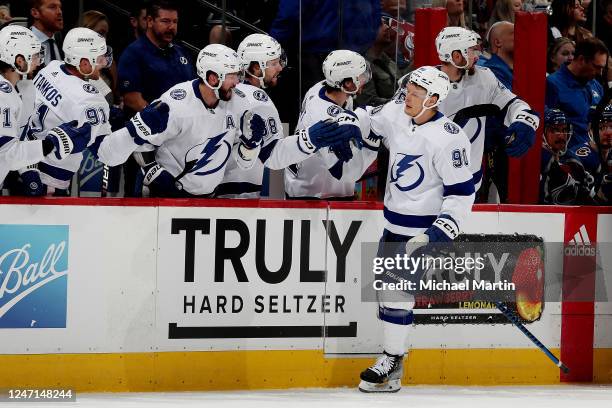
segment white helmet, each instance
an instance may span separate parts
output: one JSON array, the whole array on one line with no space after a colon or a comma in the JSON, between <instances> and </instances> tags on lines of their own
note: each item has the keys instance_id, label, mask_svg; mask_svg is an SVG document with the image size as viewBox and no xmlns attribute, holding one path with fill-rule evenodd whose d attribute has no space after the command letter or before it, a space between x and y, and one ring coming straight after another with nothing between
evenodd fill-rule
<instances>
[{"instance_id":1,"label":"white helmet","mask_svg":"<svg viewBox=\"0 0 612 408\"><path fill-rule=\"evenodd\" d=\"M266 87L264 83L265 71L268 61L280 59L280 63L283 68L286 66L286 58L281 46L275 38L264 34L255 33L248 36L242 41L238 47L237 53L241 61L242 67L246 75L255 76L248 71L249 65L253 62L258 63L262 71L262 76L257 78L262 88Z\"/></svg>"},{"instance_id":2,"label":"white helmet","mask_svg":"<svg viewBox=\"0 0 612 408\"><path fill-rule=\"evenodd\" d=\"M479 45L480 37L477 33L461 27L446 27L440 31L435 41L438 54L441 61L450 63L457 68L462 69L467 68L469 64L468 55L469 48ZM453 51L459 51L466 60L466 65L462 67L455 65L452 59L452 55Z\"/></svg>"},{"instance_id":3,"label":"white helmet","mask_svg":"<svg viewBox=\"0 0 612 408\"><path fill-rule=\"evenodd\" d=\"M331 52L324 61L322 67L325 78L325 82L331 87L338 88L348 94L355 94L359 88L371 79L371 70L369 64L364 57L355 52L348 50L337 50ZM356 86L356 90L352 91L347 91L341 82L350 77Z\"/></svg>"},{"instance_id":4,"label":"white helmet","mask_svg":"<svg viewBox=\"0 0 612 408\"><path fill-rule=\"evenodd\" d=\"M0 60L15 69L15 71L22 75L26 75L31 72L34 65L33 63L35 60L42 61L43 57L41 43L29 29L18 25L9 25L0 30ZM16 58L21 55L25 60L27 65L25 71L21 71L16 64Z\"/></svg>"},{"instance_id":5,"label":"white helmet","mask_svg":"<svg viewBox=\"0 0 612 408\"><path fill-rule=\"evenodd\" d=\"M241 72L241 66L239 58L236 52L227 46L220 44L210 44L205 47L199 52L196 63L197 73L206 85L214 91L217 98L219 98L218 90L221 88L227 74ZM219 82L217 86L213 86L207 82L207 72L213 72L218 76Z\"/></svg>"},{"instance_id":6,"label":"white helmet","mask_svg":"<svg viewBox=\"0 0 612 408\"><path fill-rule=\"evenodd\" d=\"M91 65L94 70L96 65L105 68L110 66L112 62L112 50L106 44L106 40L101 35L90 29L82 27L78 27L70 30L67 34L63 42L64 60L67 64L74 66L82 75L87 76L91 75L93 71L89 73L83 73L80 69L80 61L85 58Z\"/></svg>"},{"instance_id":7,"label":"white helmet","mask_svg":"<svg viewBox=\"0 0 612 408\"><path fill-rule=\"evenodd\" d=\"M417 117L421 115L427 109L431 109L437 106L448 96L450 89L450 82L448 76L443 71L431 66L423 66L413 71L408 78L408 82L421 87L427 91L427 95L422 104L423 109ZM428 100L435 95L439 96L437 102L431 106L425 106Z\"/></svg>"}]
</instances>

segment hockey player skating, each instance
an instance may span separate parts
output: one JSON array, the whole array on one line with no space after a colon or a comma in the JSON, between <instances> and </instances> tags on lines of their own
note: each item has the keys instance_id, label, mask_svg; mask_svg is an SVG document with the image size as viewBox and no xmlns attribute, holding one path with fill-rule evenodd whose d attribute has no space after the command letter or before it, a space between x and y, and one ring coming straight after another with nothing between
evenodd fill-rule
<instances>
[{"instance_id":1,"label":"hockey player skating","mask_svg":"<svg viewBox=\"0 0 612 408\"><path fill-rule=\"evenodd\" d=\"M71 153L83 151L90 139L89 124L81 128L76 128L76 123L63 124L56 128L51 129L38 140L26 141L20 141L22 118L27 107L23 106L22 98L16 84L23 77L34 71L42 60L42 50L40 42L29 29L14 25L10 25L0 30L0 111L2 123L2 129L0 133L0 189L7 174L10 170L17 170L37 163L46 156L52 154L54 158L59 160ZM28 172L35 172L26 168L22 175L23 179L28 182ZM31 187L32 191L38 189L37 185Z\"/></svg>"},{"instance_id":2,"label":"hockey player skating","mask_svg":"<svg viewBox=\"0 0 612 408\"><path fill-rule=\"evenodd\" d=\"M407 81L404 104L392 103L373 109L370 116L372 135L362 141L376 149L382 140L390 152L389 170L384 203L384 213L386 225L380 240L377 256L381 256L390 250L401 255L406 252L406 243L431 243L452 241L459 233L462 225L474 201L474 184L469 165L470 151L470 142L461 128L439 112L438 107L448 95L450 85L447 75L434 67L421 67L411 73ZM378 316L383 326L383 354L374 365L361 372L359 389L364 392L395 392L400 390L406 342L413 316L414 298L408 293L401 299L394 298L390 300L385 293L379 292L379 303Z\"/></svg>"},{"instance_id":3,"label":"hockey player skating","mask_svg":"<svg viewBox=\"0 0 612 408\"><path fill-rule=\"evenodd\" d=\"M267 133L269 124L262 117L250 110L243 111L234 94L240 79L241 65L237 54L228 47L218 44L212 44L200 51L196 65L199 78L193 81L177 84L159 98L171 107L167 130L148 139L148 143L156 147L155 160L144 167L144 184L148 186L154 196L210 197L223 179L227 163L233 159L239 168L249 170L259 158L263 140ZM338 125L334 123L319 123L299 135L293 142L306 149L316 150L320 138L331 133L337 133Z\"/></svg>"},{"instance_id":4,"label":"hockey player skating","mask_svg":"<svg viewBox=\"0 0 612 408\"><path fill-rule=\"evenodd\" d=\"M138 114L127 123L126 127L111 133L109 118L109 105L99 91L89 80L99 78L100 69L110 66L113 57L107 50L105 39L97 33L87 28L74 28L67 33L63 43L64 61L53 61L39 72L33 82L36 91L35 108L25 131L27 137L40 139L45 137L49 129L66 122L76 121L80 124L88 123L91 134L91 139L88 147L102 162L111 166L123 163L132 152L146 142L141 138L164 129L167 115L167 106L153 106ZM78 169L82 160L82 149L60 159L48 154L38 165L41 180L44 186L41 194L67 195L71 178Z\"/></svg>"},{"instance_id":5,"label":"hockey player skating","mask_svg":"<svg viewBox=\"0 0 612 408\"><path fill-rule=\"evenodd\" d=\"M337 120L355 132L357 140L370 134L368 122L362 118L368 114L361 108L358 113L353 112L353 98L371 78L371 72L368 64L362 56L350 50L337 50L331 52L323 62L323 72L326 79L312 86L304 97L297 129L304 129L321 120ZM323 199L336 198L353 199L355 184L376 157L376 151L368 148L360 149L352 144L345 144L328 149L319 150L316 154L295 165L289 166L285 173L285 191L289 198L306 198Z\"/></svg>"},{"instance_id":6,"label":"hockey player skating","mask_svg":"<svg viewBox=\"0 0 612 408\"><path fill-rule=\"evenodd\" d=\"M223 179L216 192L216 196L223 197L258 198L261 192L264 170L264 166L276 170L282 169L299 162L314 154L318 149L332 145L345 143L346 138L351 136L346 129L330 124L328 133L315 140L317 146L306 145L299 138L299 134L284 137L282 125L276 108L264 89L276 86L277 80L285 65L285 58L280 44L270 36L263 34L251 34L242 41L237 50L245 75L244 80L237 85L233 92L232 108L238 115L248 110L262 117L265 125L265 133L263 137L262 146L252 168L244 170L233 159L228 162Z\"/></svg>"}]
</instances>

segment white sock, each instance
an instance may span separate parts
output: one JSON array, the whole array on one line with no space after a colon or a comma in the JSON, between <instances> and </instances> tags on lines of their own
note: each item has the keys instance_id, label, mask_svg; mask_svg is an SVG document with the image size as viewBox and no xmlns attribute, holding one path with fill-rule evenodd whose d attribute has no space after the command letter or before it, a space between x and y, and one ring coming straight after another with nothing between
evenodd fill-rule
<instances>
[{"instance_id":1,"label":"white sock","mask_svg":"<svg viewBox=\"0 0 612 408\"><path fill-rule=\"evenodd\" d=\"M395 324L384 321L382 321L383 327L383 335L384 339L383 341L384 349L387 353L395 355L403 355L406 351L406 342L410 325L403 325Z\"/></svg>"}]
</instances>

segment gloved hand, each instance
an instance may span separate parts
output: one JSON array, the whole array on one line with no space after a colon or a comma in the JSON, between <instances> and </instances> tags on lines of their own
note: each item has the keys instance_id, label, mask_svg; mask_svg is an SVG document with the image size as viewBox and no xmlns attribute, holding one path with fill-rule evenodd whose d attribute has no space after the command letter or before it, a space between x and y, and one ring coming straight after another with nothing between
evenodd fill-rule
<instances>
[{"instance_id":1,"label":"gloved hand","mask_svg":"<svg viewBox=\"0 0 612 408\"><path fill-rule=\"evenodd\" d=\"M506 151L509 156L517 158L523 156L533 144L535 139L535 130L530 126L521 122L513 122L508 128L505 137Z\"/></svg>"},{"instance_id":2,"label":"gloved hand","mask_svg":"<svg viewBox=\"0 0 612 408\"><path fill-rule=\"evenodd\" d=\"M303 153L311 154L324 147L337 146L352 139L356 140L360 140L359 129L357 126L347 124L341 125L334 121L329 119L324 121L320 121L311 126L307 129L301 129L298 133L298 146ZM341 151L341 148L336 149Z\"/></svg>"},{"instance_id":3,"label":"gloved hand","mask_svg":"<svg viewBox=\"0 0 612 408\"><path fill-rule=\"evenodd\" d=\"M457 224L452 217L442 213L425 232L412 238L408 242L408 244L416 244L421 243L425 244L432 243L441 243L453 241L459 234L459 230Z\"/></svg>"},{"instance_id":4,"label":"gloved hand","mask_svg":"<svg viewBox=\"0 0 612 408\"><path fill-rule=\"evenodd\" d=\"M182 184L176 180L171 174L155 161L154 161L141 168L141 172L143 176L143 185L148 187L151 193L151 196L164 197L175 197L182 189Z\"/></svg>"},{"instance_id":5,"label":"gloved hand","mask_svg":"<svg viewBox=\"0 0 612 408\"><path fill-rule=\"evenodd\" d=\"M40 172L36 169L27 170L20 174L23 189L22 193L26 196L36 197L44 195L45 190L40 178Z\"/></svg>"},{"instance_id":6,"label":"gloved hand","mask_svg":"<svg viewBox=\"0 0 612 408\"><path fill-rule=\"evenodd\" d=\"M59 161L63 159L68 155L82 152L88 146L91 136L91 125L86 122L82 127L76 127L78 123L77 121L70 121L72 122L62 124L51 129L47 134L46 139L53 143L55 155Z\"/></svg>"},{"instance_id":7,"label":"gloved hand","mask_svg":"<svg viewBox=\"0 0 612 408\"><path fill-rule=\"evenodd\" d=\"M159 101L155 101L133 117L127 122L125 126L137 145L141 145L148 143L155 145L158 145L151 137L156 134L161 133L166 130L169 118L169 107L166 103Z\"/></svg>"},{"instance_id":8,"label":"gloved hand","mask_svg":"<svg viewBox=\"0 0 612 408\"><path fill-rule=\"evenodd\" d=\"M263 139L267 133L267 128L265 122L261 116L255 113L249 111L245 111L240 120L240 125L241 133L240 139L245 146L249 149L254 149L262 145Z\"/></svg>"}]
</instances>

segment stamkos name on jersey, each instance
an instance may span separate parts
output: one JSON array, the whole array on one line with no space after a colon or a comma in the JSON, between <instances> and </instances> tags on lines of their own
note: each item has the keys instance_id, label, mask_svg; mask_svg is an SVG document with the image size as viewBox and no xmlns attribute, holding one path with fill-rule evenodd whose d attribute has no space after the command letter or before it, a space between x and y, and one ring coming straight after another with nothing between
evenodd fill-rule
<instances>
[{"instance_id":1,"label":"stamkos name on jersey","mask_svg":"<svg viewBox=\"0 0 612 408\"><path fill-rule=\"evenodd\" d=\"M35 77L34 82L34 86L39 90L42 95L52 106L56 107L59 103L62 98L62 96L56 88L52 86L50 82L40 74Z\"/></svg>"}]
</instances>

